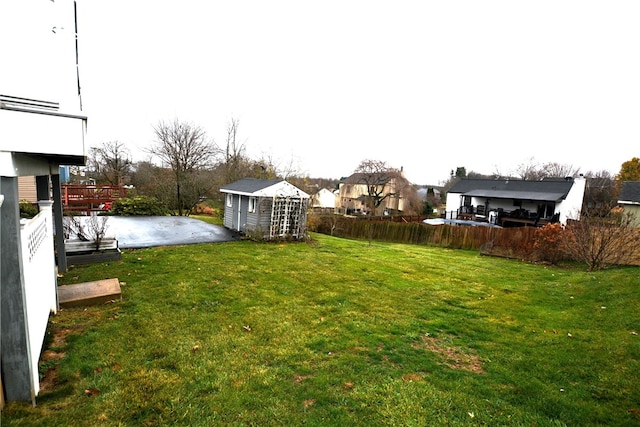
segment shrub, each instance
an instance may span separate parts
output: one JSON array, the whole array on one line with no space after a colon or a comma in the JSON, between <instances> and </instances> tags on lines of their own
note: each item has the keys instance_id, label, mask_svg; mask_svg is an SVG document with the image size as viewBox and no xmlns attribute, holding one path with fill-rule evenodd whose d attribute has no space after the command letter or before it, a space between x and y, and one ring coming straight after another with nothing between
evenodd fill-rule
<instances>
[{"instance_id":1,"label":"shrub","mask_svg":"<svg viewBox=\"0 0 640 427\"><path fill-rule=\"evenodd\" d=\"M156 198L145 196L138 196L130 198L125 198L114 201L112 209L113 215L128 216L164 216L168 214L168 209L160 202Z\"/></svg>"},{"instance_id":2,"label":"shrub","mask_svg":"<svg viewBox=\"0 0 640 427\"><path fill-rule=\"evenodd\" d=\"M197 215L218 216L218 210L203 203L201 203L197 205L192 209L191 213Z\"/></svg>"},{"instance_id":3,"label":"shrub","mask_svg":"<svg viewBox=\"0 0 640 427\"><path fill-rule=\"evenodd\" d=\"M570 257L574 260L586 263L589 271L600 270L612 265L623 264L632 264L638 257L640 250L638 243L638 233L634 225L632 216L618 212L614 212L607 217L603 217L583 215L580 221L570 221L565 230L564 244Z\"/></svg>"},{"instance_id":4,"label":"shrub","mask_svg":"<svg viewBox=\"0 0 640 427\"><path fill-rule=\"evenodd\" d=\"M559 223L551 223L535 230L533 247L538 260L551 262L551 263L555 264L564 258L565 251L563 243L563 226Z\"/></svg>"},{"instance_id":5,"label":"shrub","mask_svg":"<svg viewBox=\"0 0 640 427\"><path fill-rule=\"evenodd\" d=\"M23 218L31 218L35 217L38 213L39 211L38 206L34 204L25 200L21 200L19 203L20 217Z\"/></svg>"},{"instance_id":6,"label":"shrub","mask_svg":"<svg viewBox=\"0 0 640 427\"><path fill-rule=\"evenodd\" d=\"M321 220L317 215L315 215L311 214L307 216L307 229L312 232L316 232L322 221Z\"/></svg>"}]
</instances>

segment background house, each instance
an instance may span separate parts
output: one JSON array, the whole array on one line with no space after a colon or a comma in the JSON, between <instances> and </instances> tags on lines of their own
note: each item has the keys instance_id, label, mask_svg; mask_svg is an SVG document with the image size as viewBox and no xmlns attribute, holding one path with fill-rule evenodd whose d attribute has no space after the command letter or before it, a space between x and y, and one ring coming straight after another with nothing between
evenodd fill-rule
<instances>
[{"instance_id":1,"label":"background house","mask_svg":"<svg viewBox=\"0 0 640 427\"><path fill-rule=\"evenodd\" d=\"M3 23L0 27L0 56L4 64L0 69L0 213L0 299L1 371L2 397L9 401L18 400L30 401L34 404L39 391L38 361L50 312L57 310L57 285L53 229L63 230L59 165L70 164L82 165L85 161L84 141L87 117L82 114L79 90L75 25L75 3L71 0L59 0L55 2L26 2L19 0L4 0L0 6ZM41 211L34 219L20 222L19 209L19 182L21 177L36 177L23 180L31 193L28 197L38 201ZM55 235L59 253L58 270L66 271L64 241L62 232Z\"/></svg>"},{"instance_id":2,"label":"background house","mask_svg":"<svg viewBox=\"0 0 640 427\"><path fill-rule=\"evenodd\" d=\"M310 199L309 195L291 184L283 180L263 180L251 178L246 178L221 187L220 192L225 193L224 226L244 234L248 234L267 239L287 238L300 239L304 238L306 230L306 217Z\"/></svg>"},{"instance_id":3,"label":"background house","mask_svg":"<svg viewBox=\"0 0 640 427\"><path fill-rule=\"evenodd\" d=\"M335 209L336 205L337 194L330 190L325 188L323 188L313 195L311 199L311 206L315 212L326 213L333 213Z\"/></svg>"},{"instance_id":4,"label":"background house","mask_svg":"<svg viewBox=\"0 0 640 427\"><path fill-rule=\"evenodd\" d=\"M581 176L577 178L553 179L546 179L539 181L530 181L507 179L462 179L452 186L447 194L446 203L446 219L453 219L485 221L503 226L519 226L526 225L539 226L551 222L559 222L564 224L570 219L579 220L583 202L586 179Z\"/></svg>"},{"instance_id":5,"label":"background house","mask_svg":"<svg viewBox=\"0 0 640 427\"><path fill-rule=\"evenodd\" d=\"M355 173L348 177L341 180L339 184L338 197L336 203L336 208L339 213L350 215L379 215L399 213L405 211L410 195L415 191L401 173L371 173L367 174L361 173ZM384 199L374 208L375 212L371 212L370 188Z\"/></svg>"},{"instance_id":6,"label":"background house","mask_svg":"<svg viewBox=\"0 0 640 427\"><path fill-rule=\"evenodd\" d=\"M627 181L622 183L621 190L618 199L618 203L623 207L623 212L633 216L632 220L635 227L640 227L640 181Z\"/></svg>"}]
</instances>

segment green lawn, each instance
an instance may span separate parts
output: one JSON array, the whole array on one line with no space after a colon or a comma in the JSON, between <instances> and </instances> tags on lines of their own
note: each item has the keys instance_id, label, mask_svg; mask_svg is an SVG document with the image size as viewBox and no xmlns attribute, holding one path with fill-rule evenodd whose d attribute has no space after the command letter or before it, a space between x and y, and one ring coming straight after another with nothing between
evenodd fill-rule
<instances>
[{"instance_id":1,"label":"green lawn","mask_svg":"<svg viewBox=\"0 0 640 427\"><path fill-rule=\"evenodd\" d=\"M43 386L34 409L28 404L9 403L2 414L2 425L189 425L471 425L640 425L640 335L639 267L588 273L578 268L559 268L480 256L476 253L407 245L363 242L314 235L312 243L263 244L248 241L124 251L121 262L74 267L60 281L68 284L117 276L122 283L123 301L96 307L63 310L51 319L43 368Z\"/></svg>"}]
</instances>

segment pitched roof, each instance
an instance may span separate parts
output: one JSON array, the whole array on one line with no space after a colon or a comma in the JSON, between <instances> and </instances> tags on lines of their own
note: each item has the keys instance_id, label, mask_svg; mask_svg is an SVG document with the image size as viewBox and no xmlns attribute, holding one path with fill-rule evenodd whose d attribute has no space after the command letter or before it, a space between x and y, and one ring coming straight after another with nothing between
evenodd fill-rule
<instances>
[{"instance_id":1,"label":"pitched roof","mask_svg":"<svg viewBox=\"0 0 640 427\"><path fill-rule=\"evenodd\" d=\"M392 179L396 177L396 175L392 173L385 172L365 173L356 172L348 177L340 179L342 183L351 184L366 184L383 185L387 183Z\"/></svg>"},{"instance_id":2,"label":"pitched roof","mask_svg":"<svg viewBox=\"0 0 640 427\"><path fill-rule=\"evenodd\" d=\"M573 185L573 179L549 179L538 181L533 181L506 179L495 180L491 179L461 179L448 191L452 193L459 193L466 196L484 197L491 198L504 198L543 201L558 201L565 198Z\"/></svg>"},{"instance_id":3,"label":"pitched roof","mask_svg":"<svg viewBox=\"0 0 640 427\"><path fill-rule=\"evenodd\" d=\"M282 181L283 180L264 180L252 178L245 178L240 180L239 180L221 187L220 191L227 192L232 192L237 193L237 192L250 194L263 189L269 187Z\"/></svg>"},{"instance_id":4,"label":"pitched roof","mask_svg":"<svg viewBox=\"0 0 640 427\"><path fill-rule=\"evenodd\" d=\"M283 180L263 180L252 178L245 178L223 186L220 189L221 192L260 197L286 196L292 196L306 198L310 196L291 184Z\"/></svg>"},{"instance_id":5,"label":"pitched roof","mask_svg":"<svg viewBox=\"0 0 640 427\"><path fill-rule=\"evenodd\" d=\"M625 204L640 204L640 181L626 181L622 183L621 190L618 199L618 203Z\"/></svg>"}]
</instances>

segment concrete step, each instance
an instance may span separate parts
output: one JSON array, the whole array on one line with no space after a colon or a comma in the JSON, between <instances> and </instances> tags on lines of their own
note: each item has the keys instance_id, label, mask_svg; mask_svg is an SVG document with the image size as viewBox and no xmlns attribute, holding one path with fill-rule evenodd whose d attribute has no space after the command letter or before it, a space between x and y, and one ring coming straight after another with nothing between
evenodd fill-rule
<instances>
[{"instance_id":1,"label":"concrete step","mask_svg":"<svg viewBox=\"0 0 640 427\"><path fill-rule=\"evenodd\" d=\"M121 292L120 283L117 278L114 278L82 283L71 285L66 285L58 286L58 299L60 307L65 308L70 307L94 305L102 304L114 300L121 301Z\"/></svg>"}]
</instances>

